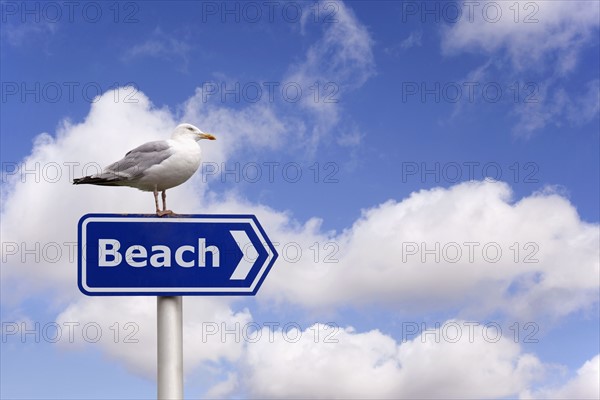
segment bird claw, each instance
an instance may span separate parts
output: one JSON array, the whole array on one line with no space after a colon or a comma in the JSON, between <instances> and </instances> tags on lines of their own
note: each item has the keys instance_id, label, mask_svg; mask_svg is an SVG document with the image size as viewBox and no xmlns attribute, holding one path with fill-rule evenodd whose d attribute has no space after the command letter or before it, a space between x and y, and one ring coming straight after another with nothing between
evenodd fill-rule
<instances>
[{"instance_id":1,"label":"bird claw","mask_svg":"<svg viewBox=\"0 0 600 400\"><path fill-rule=\"evenodd\" d=\"M159 217L162 217L166 215L173 215L174 213L173 211L169 210L161 210L163 211L157 210L156 213Z\"/></svg>"}]
</instances>

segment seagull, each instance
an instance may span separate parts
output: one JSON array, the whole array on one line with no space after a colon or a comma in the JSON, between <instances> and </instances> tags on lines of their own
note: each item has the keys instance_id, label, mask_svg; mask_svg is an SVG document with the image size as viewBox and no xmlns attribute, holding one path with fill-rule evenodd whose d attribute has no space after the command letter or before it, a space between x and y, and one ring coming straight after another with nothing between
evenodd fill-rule
<instances>
[{"instance_id":1,"label":"seagull","mask_svg":"<svg viewBox=\"0 0 600 400\"><path fill-rule=\"evenodd\" d=\"M212 134L205 133L195 126L187 123L183 123L177 126L173 132L171 139L148 142L128 152L122 159L107 166L101 173L74 179L73 184L89 184L105 186L129 186L145 191L151 191L154 195L156 214L160 216L172 214L174 213L166 208L166 190L184 183L197 171L201 161L201 149L197 140L203 139L216 140ZM162 211L159 207L158 191L162 191Z\"/></svg>"}]
</instances>

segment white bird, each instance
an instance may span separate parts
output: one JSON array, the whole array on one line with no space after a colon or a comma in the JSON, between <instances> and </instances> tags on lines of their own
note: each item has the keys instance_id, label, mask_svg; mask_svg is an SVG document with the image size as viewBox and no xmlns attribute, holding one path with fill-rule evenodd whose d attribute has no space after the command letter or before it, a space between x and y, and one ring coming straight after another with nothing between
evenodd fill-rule
<instances>
[{"instance_id":1,"label":"white bird","mask_svg":"<svg viewBox=\"0 0 600 400\"><path fill-rule=\"evenodd\" d=\"M164 140L148 142L130 151L120 160L107 166L101 173L74 179L73 184L88 184L108 186L129 186L145 191L152 191L154 195L156 211L157 215L162 216L174 213L166 208L166 190L184 183L197 171L201 161L201 149L197 141L201 139L215 140L215 136L203 132L198 128L190 124L185 123L177 126L169 140ZM162 191L162 210L159 209L158 191Z\"/></svg>"}]
</instances>

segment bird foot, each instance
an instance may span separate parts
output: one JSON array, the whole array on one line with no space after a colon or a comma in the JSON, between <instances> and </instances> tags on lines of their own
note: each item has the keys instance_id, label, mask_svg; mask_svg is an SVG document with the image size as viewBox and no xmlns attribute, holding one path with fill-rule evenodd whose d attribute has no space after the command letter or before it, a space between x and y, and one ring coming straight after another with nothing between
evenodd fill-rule
<instances>
[{"instance_id":1,"label":"bird foot","mask_svg":"<svg viewBox=\"0 0 600 400\"><path fill-rule=\"evenodd\" d=\"M174 213L173 211L169 210L161 210L163 211L157 210L156 213L159 217L162 217L166 215L173 215Z\"/></svg>"}]
</instances>

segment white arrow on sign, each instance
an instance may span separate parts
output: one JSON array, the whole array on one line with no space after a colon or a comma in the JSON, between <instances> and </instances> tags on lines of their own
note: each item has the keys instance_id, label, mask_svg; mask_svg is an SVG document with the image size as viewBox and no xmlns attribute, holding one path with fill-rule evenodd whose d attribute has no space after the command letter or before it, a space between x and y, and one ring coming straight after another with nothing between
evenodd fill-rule
<instances>
[{"instance_id":1,"label":"white arrow on sign","mask_svg":"<svg viewBox=\"0 0 600 400\"><path fill-rule=\"evenodd\" d=\"M252 249L256 250L250 239L244 230L231 230L230 232L242 252L242 257L230 278L230 280L245 280L247 277L258 257L252 263L246 259L246 254L243 249Z\"/></svg>"}]
</instances>

